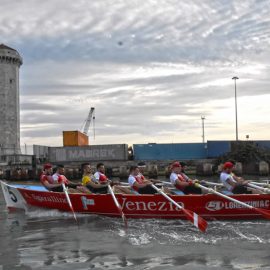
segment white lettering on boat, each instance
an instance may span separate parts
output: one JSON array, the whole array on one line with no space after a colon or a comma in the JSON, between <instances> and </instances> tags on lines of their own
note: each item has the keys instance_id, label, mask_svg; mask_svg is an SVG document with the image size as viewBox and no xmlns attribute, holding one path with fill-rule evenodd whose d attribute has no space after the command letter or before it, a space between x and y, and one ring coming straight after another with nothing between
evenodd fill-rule
<instances>
[{"instance_id":1,"label":"white lettering on boat","mask_svg":"<svg viewBox=\"0 0 270 270\"><path fill-rule=\"evenodd\" d=\"M30 194L33 199L40 202L46 202L61 203L67 203L66 198L60 198L52 195L50 196L44 196L32 194Z\"/></svg>"},{"instance_id":2,"label":"white lettering on boat","mask_svg":"<svg viewBox=\"0 0 270 270\"><path fill-rule=\"evenodd\" d=\"M209 201L206 205L206 209L210 211L218 211L222 209L233 209L248 208L235 202L231 202L215 201ZM269 200L258 200L256 201L245 201L244 203L249 205L253 207L260 208L269 208L270 202Z\"/></svg>"},{"instance_id":3,"label":"white lettering on boat","mask_svg":"<svg viewBox=\"0 0 270 270\"><path fill-rule=\"evenodd\" d=\"M87 210L88 209L88 205L95 205L95 203L94 199L87 199L87 197L83 196L81 196L81 200L83 205L84 210Z\"/></svg>"},{"instance_id":4,"label":"white lettering on boat","mask_svg":"<svg viewBox=\"0 0 270 270\"><path fill-rule=\"evenodd\" d=\"M122 208L131 211L160 211L164 212L171 211L181 211L181 209L175 206L170 202L164 201L157 201L159 202L151 201L146 202L142 201L137 201L135 202L127 200L127 198L123 198L122 204ZM182 202L178 202L178 204L182 207L184 207L184 204Z\"/></svg>"}]
</instances>

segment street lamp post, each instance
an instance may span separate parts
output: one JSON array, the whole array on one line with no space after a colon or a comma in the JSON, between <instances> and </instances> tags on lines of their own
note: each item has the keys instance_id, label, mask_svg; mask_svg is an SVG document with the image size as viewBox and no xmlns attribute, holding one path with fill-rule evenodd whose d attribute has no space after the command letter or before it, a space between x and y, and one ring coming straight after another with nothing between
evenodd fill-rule
<instances>
[{"instance_id":1,"label":"street lamp post","mask_svg":"<svg viewBox=\"0 0 270 270\"><path fill-rule=\"evenodd\" d=\"M239 79L239 78L235 76L235 77L232 78L233 81L234 79L235 85L235 111L236 127L236 141L238 141L238 125L237 110L237 95L236 84L236 80Z\"/></svg>"},{"instance_id":2,"label":"street lamp post","mask_svg":"<svg viewBox=\"0 0 270 270\"><path fill-rule=\"evenodd\" d=\"M205 116L201 116L202 124L202 138L204 144L205 142L205 137L204 128L204 124Z\"/></svg>"}]
</instances>

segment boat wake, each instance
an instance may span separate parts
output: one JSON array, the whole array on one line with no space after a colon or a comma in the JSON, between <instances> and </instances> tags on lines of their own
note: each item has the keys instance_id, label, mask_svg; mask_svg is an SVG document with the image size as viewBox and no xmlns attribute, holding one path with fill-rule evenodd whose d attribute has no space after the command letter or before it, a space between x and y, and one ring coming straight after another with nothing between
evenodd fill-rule
<instances>
[{"instance_id":1,"label":"boat wake","mask_svg":"<svg viewBox=\"0 0 270 270\"><path fill-rule=\"evenodd\" d=\"M135 219L128 219L128 229L125 229L122 219L118 218L112 218L103 216L79 214L76 214L80 228L85 229L90 227L95 230L103 230L121 238L133 246L142 246L157 243L162 245L165 244L180 245L188 243L193 243L212 244L217 245L224 242L228 242L235 243L240 241L244 243L249 243L270 244L270 235L267 233L270 229L270 223L264 220L258 221L213 221L209 222L207 233L202 233L185 221L181 220ZM31 208L26 211L26 223L39 223L63 220L70 226L76 225L72 213L55 210Z\"/></svg>"},{"instance_id":2,"label":"boat wake","mask_svg":"<svg viewBox=\"0 0 270 270\"><path fill-rule=\"evenodd\" d=\"M270 242L270 235L266 233L270 228L270 224L265 221L256 221L252 222L248 221L213 221L209 223L209 227L207 232L203 234L184 222L172 220L147 220L128 220L129 227L125 231L122 226L121 222L114 221L113 232L119 236L125 238L130 244L135 246L146 245L157 242L159 244L166 244L181 245L184 243L195 243L212 244L217 245L224 242L239 242L269 244Z\"/></svg>"}]
</instances>

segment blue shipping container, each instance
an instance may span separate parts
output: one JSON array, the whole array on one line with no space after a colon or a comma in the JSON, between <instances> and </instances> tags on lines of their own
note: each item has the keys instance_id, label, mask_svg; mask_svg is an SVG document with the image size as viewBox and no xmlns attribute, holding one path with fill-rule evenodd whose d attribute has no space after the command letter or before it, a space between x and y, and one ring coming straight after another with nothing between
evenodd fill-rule
<instances>
[{"instance_id":1,"label":"blue shipping container","mask_svg":"<svg viewBox=\"0 0 270 270\"><path fill-rule=\"evenodd\" d=\"M202 143L178 143L174 144L133 144L134 156L135 160L174 160L201 159L205 159L207 156L207 145Z\"/></svg>"},{"instance_id":2,"label":"blue shipping container","mask_svg":"<svg viewBox=\"0 0 270 270\"><path fill-rule=\"evenodd\" d=\"M270 141L268 140L264 140L262 141L255 141L256 145L261 148L265 148L269 150L270 148Z\"/></svg>"},{"instance_id":3,"label":"blue shipping container","mask_svg":"<svg viewBox=\"0 0 270 270\"><path fill-rule=\"evenodd\" d=\"M231 151L231 141L207 141L207 157L210 158L215 158Z\"/></svg>"}]
</instances>

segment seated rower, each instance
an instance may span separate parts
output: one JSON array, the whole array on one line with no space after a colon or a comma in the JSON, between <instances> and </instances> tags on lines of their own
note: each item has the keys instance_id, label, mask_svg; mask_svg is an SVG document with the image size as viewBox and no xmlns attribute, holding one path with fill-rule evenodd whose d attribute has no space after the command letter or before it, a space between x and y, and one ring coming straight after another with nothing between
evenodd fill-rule
<instances>
[{"instance_id":1,"label":"seated rower","mask_svg":"<svg viewBox=\"0 0 270 270\"><path fill-rule=\"evenodd\" d=\"M184 179L184 180L188 182L189 181L191 181L195 183L197 182L201 184L202 185L207 186L207 185L204 180L198 181L200 180L190 178L186 173L187 165L185 162L181 162L180 160L181 170L180 174ZM203 191L202 191L203 193L205 192Z\"/></svg>"},{"instance_id":2,"label":"seated rower","mask_svg":"<svg viewBox=\"0 0 270 270\"><path fill-rule=\"evenodd\" d=\"M54 181L53 177L52 176L52 165L48 163L43 165L43 171L40 177L40 181L41 183L47 190L52 191L59 192L63 192L62 184Z\"/></svg>"},{"instance_id":3,"label":"seated rower","mask_svg":"<svg viewBox=\"0 0 270 270\"><path fill-rule=\"evenodd\" d=\"M147 179L144 175L144 169L146 168L146 164L143 162L139 162L137 166L138 166L139 170L139 177L144 180L148 180L152 182L153 183L161 183L162 181L155 179Z\"/></svg>"},{"instance_id":4,"label":"seated rower","mask_svg":"<svg viewBox=\"0 0 270 270\"><path fill-rule=\"evenodd\" d=\"M130 174L128 180L130 187L136 191L141 194L155 194L158 192L151 186L152 184L152 182L141 177L139 167L137 166L131 166L130 170Z\"/></svg>"},{"instance_id":5,"label":"seated rower","mask_svg":"<svg viewBox=\"0 0 270 270\"><path fill-rule=\"evenodd\" d=\"M181 164L178 162L174 162L171 166L171 171L170 180L173 185L178 189L180 190L185 194L202 194L202 192L201 188L195 186L196 182L196 181L190 179L186 176L185 178L181 173Z\"/></svg>"},{"instance_id":6,"label":"seated rower","mask_svg":"<svg viewBox=\"0 0 270 270\"><path fill-rule=\"evenodd\" d=\"M233 176L232 172L234 165L232 162L225 162L223 166L223 169L220 175L220 180L225 187L226 187L228 191L232 192L234 194L255 194L262 193L257 190L251 189L247 187L247 184L250 182L242 179L243 178L238 177L234 177L234 174Z\"/></svg>"},{"instance_id":7,"label":"seated rower","mask_svg":"<svg viewBox=\"0 0 270 270\"><path fill-rule=\"evenodd\" d=\"M187 164L184 162L179 161L181 162L179 162L181 166L181 172L180 173L186 181L193 180L187 176L185 171L187 167Z\"/></svg>"},{"instance_id":8,"label":"seated rower","mask_svg":"<svg viewBox=\"0 0 270 270\"><path fill-rule=\"evenodd\" d=\"M229 163L230 161L233 165L232 171L231 174L234 180L237 182L245 181L244 178L241 177L236 175L235 173L236 165L236 161L234 160L229 160Z\"/></svg>"},{"instance_id":9,"label":"seated rower","mask_svg":"<svg viewBox=\"0 0 270 270\"><path fill-rule=\"evenodd\" d=\"M88 188L91 192L101 194L107 194L108 192L108 185L111 183L105 174L105 169L104 164L100 163L96 166L98 171L93 176L91 167L89 163L83 163L82 166L83 173L82 184ZM124 187L116 186L113 187L114 192L118 193L122 193L129 194L132 192Z\"/></svg>"},{"instance_id":10,"label":"seated rower","mask_svg":"<svg viewBox=\"0 0 270 270\"><path fill-rule=\"evenodd\" d=\"M101 184L97 182L92 172L92 171L91 167L89 163L85 163L83 164L82 165L82 169L83 173L82 180L82 185L86 186L91 192L101 194L107 194L108 192L108 188L107 184Z\"/></svg>"},{"instance_id":11,"label":"seated rower","mask_svg":"<svg viewBox=\"0 0 270 270\"><path fill-rule=\"evenodd\" d=\"M57 165L56 170L56 171L52 176L54 183L58 183L62 184L62 181L65 185L65 186L69 188L68 191L72 193L80 192L81 193L90 193L88 189L86 188L81 184L79 184L72 182L66 178L64 174L65 172L64 166L62 165ZM64 189L61 189L62 192L63 190ZM62 186L60 187L62 188ZM60 190L60 188L58 189Z\"/></svg>"}]
</instances>

